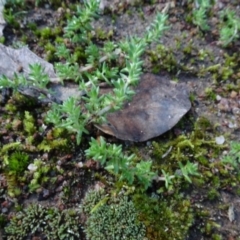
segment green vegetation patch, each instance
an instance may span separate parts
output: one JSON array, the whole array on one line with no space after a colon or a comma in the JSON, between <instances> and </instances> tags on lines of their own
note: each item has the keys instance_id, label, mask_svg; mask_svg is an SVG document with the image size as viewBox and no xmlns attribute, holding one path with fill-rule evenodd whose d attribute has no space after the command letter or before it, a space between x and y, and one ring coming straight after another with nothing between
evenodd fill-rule
<instances>
[{"instance_id":1,"label":"green vegetation patch","mask_svg":"<svg viewBox=\"0 0 240 240\"><path fill-rule=\"evenodd\" d=\"M123 239L136 240L145 240L146 229L143 223L139 222L138 217L139 214L135 208L134 204L128 197L123 195L109 196L105 194L103 190L98 191L89 191L83 201L82 206L83 212L87 215L87 219L86 223L85 228L87 239L92 240L119 240Z\"/></svg>"},{"instance_id":2,"label":"green vegetation patch","mask_svg":"<svg viewBox=\"0 0 240 240\"><path fill-rule=\"evenodd\" d=\"M45 238L49 240L56 239L62 239L77 240L81 239L80 236L81 226L79 220L79 216L75 210L65 210L61 211L57 208L45 207L40 205L34 204L29 206L12 217L7 227L5 227L5 232L8 240L21 240L34 237L40 236Z\"/></svg>"},{"instance_id":3,"label":"green vegetation patch","mask_svg":"<svg viewBox=\"0 0 240 240\"><path fill-rule=\"evenodd\" d=\"M185 197L181 195L177 196L177 195L170 197L164 196L160 197L156 195L151 197L143 194L139 195L137 194L133 197L133 201L139 214L139 219L145 224L147 232L147 239L151 240L160 239L172 239L181 240L186 238L189 229L192 225L194 220L194 215L192 211L190 200Z\"/></svg>"}]
</instances>

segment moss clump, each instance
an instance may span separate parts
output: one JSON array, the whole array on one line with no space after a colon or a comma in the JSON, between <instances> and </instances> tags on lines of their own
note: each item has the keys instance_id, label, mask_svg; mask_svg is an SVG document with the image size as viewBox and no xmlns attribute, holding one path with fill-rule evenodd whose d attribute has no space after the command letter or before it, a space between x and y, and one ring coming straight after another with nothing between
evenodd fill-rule
<instances>
[{"instance_id":1,"label":"moss clump","mask_svg":"<svg viewBox=\"0 0 240 240\"><path fill-rule=\"evenodd\" d=\"M153 72L157 73L162 70L165 70L171 73L176 73L179 67L175 57L173 53L173 50L162 45L157 45L156 49L147 52L149 59L154 66L153 68Z\"/></svg>"},{"instance_id":2,"label":"moss clump","mask_svg":"<svg viewBox=\"0 0 240 240\"><path fill-rule=\"evenodd\" d=\"M19 152L15 152L11 154L7 161L7 171L11 173L18 174L22 174L27 167L29 162L29 156L25 153Z\"/></svg>"},{"instance_id":3,"label":"moss clump","mask_svg":"<svg viewBox=\"0 0 240 240\"><path fill-rule=\"evenodd\" d=\"M185 239L189 229L193 222L193 215L192 210L190 206L190 201L180 196L173 197L168 199L167 197L163 199L157 196L150 197L146 195L140 194L136 194L133 198L134 203L139 213L139 217L142 222L146 225L147 235L147 239L151 240L160 239L171 239L180 240Z\"/></svg>"},{"instance_id":4,"label":"moss clump","mask_svg":"<svg viewBox=\"0 0 240 240\"><path fill-rule=\"evenodd\" d=\"M88 217L85 228L87 239L96 240L118 240L122 239L135 240L141 240L145 239L146 232L145 227L142 223L138 221L138 213L135 208L133 202L129 200L127 196L106 197L103 191L90 191L86 196L83 202L82 206L82 210Z\"/></svg>"},{"instance_id":5,"label":"moss clump","mask_svg":"<svg viewBox=\"0 0 240 240\"><path fill-rule=\"evenodd\" d=\"M74 212L76 211L68 210L61 211L56 208L52 208L44 207L40 205L31 205L18 213L10 220L10 224L4 229L8 240L16 240L29 239L33 237L41 236L43 240L44 239L50 239L48 240L57 239L65 239L72 240L77 239L77 240L81 239L80 236L81 225L79 223L79 216Z\"/></svg>"},{"instance_id":6,"label":"moss clump","mask_svg":"<svg viewBox=\"0 0 240 240\"><path fill-rule=\"evenodd\" d=\"M195 123L193 127L193 131L188 134L181 134L176 138L166 143L161 143L153 142L153 155L155 159L158 163L160 162L159 166L156 165L157 168L166 170L171 173L174 173L179 164L176 163L180 162L184 163L189 160L193 161L197 161L200 165L209 165L209 158L217 157L220 153L224 146L217 145L213 136L214 128L207 119L203 118L199 118ZM170 153L163 159L162 157L170 148Z\"/></svg>"},{"instance_id":7,"label":"moss clump","mask_svg":"<svg viewBox=\"0 0 240 240\"><path fill-rule=\"evenodd\" d=\"M217 191L219 190L217 190L213 188L209 190L207 194L208 195L208 199L210 200L214 200L219 198L220 197L220 193Z\"/></svg>"},{"instance_id":8,"label":"moss clump","mask_svg":"<svg viewBox=\"0 0 240 240\"><path fill-rule=\"evenodd\" d=\"M25 170L26 170L30 160L28 154L21 152L16 151L9 156L7 155L4 156L4 163L5 165L4 170L4 174L6 178L7 182L8 194L9 196L13 197L17 196L21 194L21 191L19 187L19 180L20 182L22 178L23 180L23 174Z\"/></svg>"}]
</instances>

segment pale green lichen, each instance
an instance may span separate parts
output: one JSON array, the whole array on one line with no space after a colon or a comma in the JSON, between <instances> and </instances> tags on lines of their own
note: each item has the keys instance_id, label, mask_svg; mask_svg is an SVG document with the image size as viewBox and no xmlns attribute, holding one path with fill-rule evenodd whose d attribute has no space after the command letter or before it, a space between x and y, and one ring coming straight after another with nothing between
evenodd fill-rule
<instances>
[{"instance_id":1,"label":"pale green lichen","mask_svg":"<svg viewBox=\"0 0 240 240\"><path fill-rule=\"evenodd\" d=\"M105 196L103 191L98 192L94 191L90 191L86 196L83 202L82 206L83 212L87 215L87 219L85 229L87 239L92 240L120 240L124 239L133 240L143 240L147 238L145 238L146 230L144 224L138 221L138 214L132 201L126 196L119 196L111 197Z\"/></svg>"},{"instance_id":2,"label":"pale green lichen","mask_svg":"<svg viewBox=\"0 0 240 240\"><path fill-rule=\"evenodd\" d=\"M75 211L71 210L65 210L61 211L56 208L50 208L39 205L30 205L22 211L18 212L10 221L9 225L5 228L5 232L8 240L21 240L31 238L35 236L40 236L45 238L42 239L54 240L52 239L69 240L81 240L80 236L81 226L79 222L79 215Z\"/></svg>"}]
</instances>

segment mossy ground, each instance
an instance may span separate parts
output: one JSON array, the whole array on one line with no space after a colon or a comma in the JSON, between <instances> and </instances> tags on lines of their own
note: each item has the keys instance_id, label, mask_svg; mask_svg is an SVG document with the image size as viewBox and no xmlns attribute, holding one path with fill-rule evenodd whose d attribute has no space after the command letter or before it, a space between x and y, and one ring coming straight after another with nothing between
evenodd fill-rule
<instances>
[{"instance_id":1,"label":"mossy ground","mask_svg":"<svg viewBox=\"0 0 240 240\"><path fill-rule=\"evenodd\" d=\"M146 239L186 239L190 240L207 239L240 239L239 222L237 216L240 212L239 203L239 190L240 172L221 161L221 155L229 149L230 140L240 141L239 129L230 126L239 125L239 115L235 109L240 107L237 103L240 97L240 75L239 68L240 58L237 52L239 40L225 48L217 43L221 24L218 19L219 12L225 7L236 8L238 3L224 1L223 7L216 5L208 14L210 30L204 31L193 24L192 17L193 3L189 2L182 5L176 3L169 10L169 23L171 27L165 34L159 44L150 47L144 57L144 71L150 71L159 74L170 74L174 80L186 83L191 92L192 109L171 131L146 143L125 145L126 152L133 152L140 158L153 159L153 168L161 174L161 169L172 175L178 173L180 163L194 162L198 164L199 176L191 176L192 183L180 176L173 179L167 190L163 181L154 181L153 185L145 194L138 188L127 187L121 182L117 182L91 160L86 160L83 153L88 145L89 137L86 137L80 147L75 145L75 137L67 132L42 124L47 106L25 99L19 94L1 99L0 134L1 143L0 160L0 199L1 205L0 226L2 230L9 222L9 218L30 203L49 205L62 209L78 207L89 188L97 185L105 188L109 195L113 196L124 187L139 213L139 220L146 226ZM27 45L40 56L51 62L56 61L54 42L61 43L65 41L62 36L63 28L79 1L40 1L39 6L29 7L20 4L13 6L8 3L6 13L21 13L8 19L9 24L5 30L5 44L15 46ZM113 5L106 6L105 12L94 24L96 31L90 34L100 43L107 39L117 40L132 34L141 34L153 19L155 11L163 9L165 5L156 1L147 4L139 3L134 6L122 5L119 9L117 0ZM85 54L83 49L76 49L75 54L76 62L84 62ZM215 137L223 135L227 141L222 145L216 145ZM224 107L217 96L226 99L229 108ZM34 173L27 169L30 163L39 170ZM232 205L236 218L231 222L230 211ZM104 136L110 141L120 142L112 137ZM99 134L94 129L90 129L92 136ZM13 163L18 160L19 166ZM13 205L7 196L13 200Z\"/></svg>"}]
</instances>

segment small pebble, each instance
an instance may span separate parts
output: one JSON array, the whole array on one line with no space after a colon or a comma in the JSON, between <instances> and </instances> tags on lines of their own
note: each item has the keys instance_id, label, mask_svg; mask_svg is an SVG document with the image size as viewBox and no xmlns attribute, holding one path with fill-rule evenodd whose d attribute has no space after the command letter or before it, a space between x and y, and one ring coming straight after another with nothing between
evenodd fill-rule
<instances>
[{"instance_id":1,"label":"small pebble","mask_svg":"<svg viewBox=\"0 0 240 240\"><path fill-rule=\"evenodd\" d=\"M230 95L231 98L236 98L238 94L236 91L232 91Z\"/></svg>"},{"instance_id":2,"label":"small pebble","mask_svg":"<svg viewBox=\"0 0 240 240\"><path fill-rule=\"evenodd\" d=\"M228 127L232 129L237 127L237 124L232 122L229 122L228 125Z\"/></svg>"},{"instance_id":3,"label":"small pebble","mask_svg":"<svg viewBox=\"0 0 240 240\"><path fill-rule=\"evenodd\" d=\"M222 98L218 104L217 105L219 110L226 112L230 111L229 101L225 98Z\"/></svg>"},{"instance_id":4,"label":"small pebble","mask_svg":"<svg viewBox=\"0 0 240 240\"><path fill-rule=\"evenodd\" d=\"M50 191L47 189L43 189L43 192L42 193L44 198L48 197L50 195Z\"/></svg>"},{"instance_id":5,"label":"small pebble","mask_svg":"<svg viewBox=\"0 0 240 240\"><path fill-rule=\"evenodd\" d=\"M6 207L2 208L2 212L3 214L8 212L8 208L4 208Z\"/></svg>"},{"instance_id":6,"label":"small pebble","mask_svg":"<svg viewBox=\"0 0 240 240\"><path fill-rule=\"evenodd\" d=\"M78 162L77 165L77 167L82 168L83 166L83 162Z\"/></svg>"},{"instance_id":7,"label":"small pebble","mask_svg":"<svg viewBox=\"0 0 240 240\"><path fill-rule=\"evenodd\" d=\"M49 4L45 4L44 7L46 9L50 9L50 5Z\"/></svg>"},{"instance_id":8,"label":"small pebble","mask_svg":"<svg viewBox=\"0 0 240 240\"><path fill-rule=\"evenodd\" d=\"M228 212L229 221L232 222L236 219L235 218L234 207L232 203L229 207Z\"/></svg>"},{"instance_id":9,"label":"small pebble","mask_svg":"<svg viewBox=\"0 0 240 240\"><path fill-rule=\"evenodd\" d=\"M146 146L150 147L152 145L151 141L147 141L146 144Z\"/></svg>"},{"instance_id":10,"label":"small pebble","mask_svg":"<svg viewBox=\"0 0 240 240\"><path fill-rule=\"evenodd\" d=\"M225 141L225 140L224 136L219 136L215 138L215 140L218 145L222 145Z\"/></svg>"},{"instance_id":11,"label":"small pebble","mask_svg":"<svg viewBox=\"0 0 240 240\"><path fill-rule=\"evenodd\" d=\"M233 106L232 111L234 115L239 115L240 113L240 108L236 107L234 107Z\"/></svg>"},{"instance_id":12,"label":"small pebble","mask_svg":"<svg viewBox=\"0 0 240 240\"><path fill-rule=\"evenodd\" d=\"M219 95L217 95L216 98L216 99L218 102L223 98Z\"/></svg>"},{"instance_id":13,"label":"small pebble","mask_svg":"<svg viewBox=\"0 0 240 240\"><path fill-rule=\"evenodd\" d=\"M28 165L28 170L32 172L35 172L37 170L37 166L31 163L31 164Z\"/></svg>"},{"instance_id":14,"label":"small pebble","mask_svg":"<svg viewBox=\"0 0 240 240\"><path fill-rule=\"evenodd\" d=\"M43 160L48 160L49 158L49 154L48 153L44 153L42 156Z\"/></svg>"}]
</instances>

